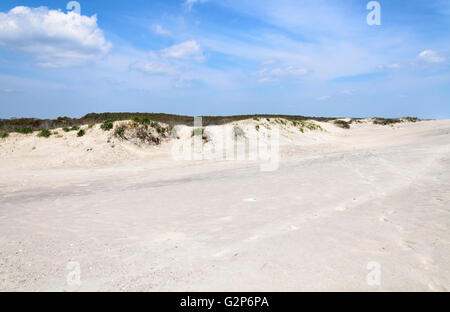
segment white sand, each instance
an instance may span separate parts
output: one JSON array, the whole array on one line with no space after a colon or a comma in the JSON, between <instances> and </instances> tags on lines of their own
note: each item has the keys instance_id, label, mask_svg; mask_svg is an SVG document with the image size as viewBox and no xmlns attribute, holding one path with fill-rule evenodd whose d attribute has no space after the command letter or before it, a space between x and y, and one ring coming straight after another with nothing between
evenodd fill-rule
<instances>
[{"instance_id":1,"label":"white sand","mask_svg":"<svg viewBox=\"0 0 450 312\"><path fill-rule=\"evenodd\" d=\"M281 162L278 171L262 172L258 161L174 161L170 155L172 140L168 140L158 147L140 147L112 138L97 127L88 130L85 137L77 138L75 133L58 132L64 137L39 138L34 135L13 134L0 142L0 290L91 291L298 291L335 290L350 291L448 291L450 286L450 120L400 124L393 126L377 126L367 123L352 125L352 130L344 130L322 122L323 131L300 132L292 126L281 127ZM79 262L81 286L67 284L68 262ZM256 134L256 120L238 122L249 137ZM380 264L379 285L369 285L366 280L377 273L369 263ZM178 131L181 140L187 140L192 130L179 126ZM208 131L214 140L221 127L211 127Z\"/></svg>"}]
</instances>

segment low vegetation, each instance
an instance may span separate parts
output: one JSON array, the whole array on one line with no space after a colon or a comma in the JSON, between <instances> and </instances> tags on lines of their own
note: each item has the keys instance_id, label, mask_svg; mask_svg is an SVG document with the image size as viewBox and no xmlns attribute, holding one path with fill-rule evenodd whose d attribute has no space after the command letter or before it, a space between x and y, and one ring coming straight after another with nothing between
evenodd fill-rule
<instances>
[{"instance_id":1,"label":"low vegetation","mask_svg":"<svg viewBox=\"0 0 450 312\"><path fill-rule=\"evenodd\" d=\"M416 117L404 117L403 120L407 122L410 122L415 123L420 121L420 119Z\"/></svg>"},{"instance_id":2,"label":"low vegetation","mask_svg":"<svg viewBox=\"0 0 450 312\"><path fill-rule=\"evenodd\" d=\"M43 129L39 132L38 136L40 137L49 138L52 134L53 133L49 130L47 129Z\"/></svg>"},{"instance_id":3,"label":"low vegetation","mask_svg":"<svg viewBox=\"0 0 450 312\"><path fill-rule=\"evenodd\" d=\"M70 128L68 127L64 127L62 128L64 132L66 132L77 131L81 128L77 126L74 126Z\"/></svg>"},{"instance_id":4,"label":"low vegetation","mask_svg":"<svg viewBox=\"0 0 450 312\"><path fill-rule=\"evenodd\" d=\"M302 121L291 120L292 125L295 127L299 128L299 129L303 134L305 131L305 129L307 129L311 131L323 131L323 128L319 125L316 124L312 122Z\"/></svg>"},{"instance_id":5,"label":"low vegetation","mask_svg":"<svg viewBox=\"0 0 450 312\"><path fill-rule=\"evenodd\" d=\"M17 132L23 134L29 134L33 133L33 129L31 128L20 128L22 129L18 129Z\"/></svg>"},{"instance_id":6,"label":"low vegetation","mask_svg":"<svg viewBox=\"0 0 450 312\"><path fill-rule=\"evenodd\" d=\"M114 130L114 136L123 140L131 141L139 145L144 143L151 144L160 144L161 140L168 137L170 131L168 130L173 130L173 127L165 127L161 126L158 122L151 121L146 118L138 118L136 117L131 119L131 121L117 125Z\"/></svg>"},{"instance_id":7,"label":"low vegetation","mask_svg":"<svg viewBox=\"0 0 450 312\"><path fill-rule=\"evenodd\" d=\"M334 126L335 125L340 128L345 129L350 129L351 127L349 122L342 120L335 120L334 122Z\"/></svg>"},{"instance_id":8,"label":"low vegetation","mask_svg":"<svg viewBox=\"0 0 450 312\"><path fill-rule=\"evenodd\" d=\"M101 130L102 129L105 131L109 131L113 129L114 127L114 120L112 119L107 119L109 120L105 120L101 126Z\"/></svg>"},{"instance_id":9,"label":"low vegetation","mask_svg":"<svg viewBox=\"0 0 450 312\"><path fill-rule=\"evenodd\" d=\"M146 125L154 123L157 129L156 123L162 123L171 126L179 125L194 126L194 122L193 117L176 115L151 113L90 113L81 118L59 117L53 120L47 119L22 118L4 119L0 119L0 131L13 132L17 132L26 134L43 129L52 129L63 128L65 132L78 131L80 126L87 125L91 128L96 124L102 124L102 130L109 131L114 128L114 121L123 121L132 120L136 123ZM222 125L249 119L252 119L256 121L265 120L270 123L273 120L278 120L278 124L285 124L285 120L294 121L302 121L307 122L311 120L321 122L326 122L338 120L340 118L316 117L285 115L238 115L236 116L203 116L203 126L218 125ZM378 124L391 124L403 121L415 122L420 120L414 117L408 117L401 119L390 119L378 118L374 121ZM164 130L161 127L160 131Z\"/></svg>"},{"instance_id":10,"label":"low vegetation","mask_svg":"<svg viewBox=\"0 0 450 312\"><path fill-rule=\"evenodd\" d=\"M81 129L77 134L78 137L82 137L86 134L85 130Z\"/></svg>"},{"instance_id":11,"label":"low vegetation","mask_svg":"<svg viewBox=\"0 0 450 312\"><path fill-rule=\"evenodd\" d=\"M404 121L401 119L390 119L380 118L376 118L373 120L373 124L378 125L393 125L398 123L402 123Z\"/></svg>"},{"instance_id":12,"label":"low vegetation","mask_svg":"<svg viewBox=\"0 0 450 312\"><path fill-rule=\"evenodd\" d=\"M4 139L8 137L9 137L9 133L7 132L2 132L0 135L1 138Z\"/></svg>"}]
</instances>

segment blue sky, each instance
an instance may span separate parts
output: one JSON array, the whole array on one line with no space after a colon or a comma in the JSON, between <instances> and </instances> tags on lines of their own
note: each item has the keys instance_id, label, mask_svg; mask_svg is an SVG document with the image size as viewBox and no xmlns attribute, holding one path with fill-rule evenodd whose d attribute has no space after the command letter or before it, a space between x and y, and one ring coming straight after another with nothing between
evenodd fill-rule
<instances>
[{"instance_id":1,"label":"blue sky","mask_svg":"<svg viewBox=\"0 0 450 312\"><path fill-rule=\"evenodd\" d=\"M271 113L317 116L386 117L417 116L424 118L450 118L450 0L381 0L381 26L368 26L366 18L369 13L366 0L266 0L194 0L80 1L81 16L66 9L67 1L19 1L1 0L0 5L0 118L73 116L78 117L90 112L157 112L196 115L217 115Z\"/></svg>"}]
</instances>

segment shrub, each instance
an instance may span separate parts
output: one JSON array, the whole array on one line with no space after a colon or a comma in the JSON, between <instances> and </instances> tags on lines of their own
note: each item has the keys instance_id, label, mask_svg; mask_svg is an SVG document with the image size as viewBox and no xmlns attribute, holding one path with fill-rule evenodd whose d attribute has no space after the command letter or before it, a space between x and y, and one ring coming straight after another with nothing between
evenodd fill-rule
<instances>
[{"instance_id":1,"label":"shrub","mask_svg":"<svg viewBox=\"0 0 450 312\"><path fill-rule=\"evenodd\" d=\"M349 129L351 128L349 123L343 120L335 120L334 123L336 126L344 129Z\"/></svg>"},{"instance_id":2,"label":"shrub","mask_svg":"<svg viewBox=\"0 0 450 312\"><path fill-rule=\"evenodd\" d=\"M78 137L82 137L86 134L85 130L81 129L77 134Z\"/></svg>"},{"instance_id":3,"label":"shrub","mask_svg":"<svg viewBox=\"0 0 450 312\"><path fill-rule=\"evenodd\" d=\"M162 127L158 125L156 129L157 131L157 133L162 134L164 134L166 132L166 128Z\"/></svg>"},{"instance_id":4,"label":"shrub","mask_svg":"<svg viewBox=\"0 0 450 312\"><path fill-rule=\"evenodd\" d=\"M77 126L73 126L70 130L71 131L77 131L81 128Z\"/></svg>"},{"instance_id":5,"label":"shrub","mask_svg":"<svg viewBox=\"0 0 450 312\"><path fill-rule=\"evenodd\" d=\"M16 131L19 133L24 134L29 134L33 133L33 129L31 128L22 128Z\"/></svg>"},{"instance_id":6,"label":"shrub","mask_svg":"<svg viewBox=\"0 0 450 312\"><path fill-rule=\"evenodd\" d=\"M3 139L7 138L9 135L9 133L8 132L5 132L1 133L0 137Z\"/></svg>"},{"instance_id":7,"label":"shrub","mask_svg":"<svg viewBox=\"0 0 450 312\"><path fill-rule=\"evenodd\" d=\"M258 126L257 124L255 127L258 132L259 132L260 128L259 124Z\"/></svg>"},{"instance_id":8,"label":"shrub","mask_svg":"<svg viewBox=\"0 0 450 312\"><path fill-rule=\"evenodd\" d=\"M40 137L48 138L52 135L51 131L50 131L47 129L42 129L38 135Z\"/></svg>"},{"instance_id":9,"label":"shrub","mask_svg":"<svg viewBox=\"0 0 450 312\"><path fill-rule=\"evenodd\" d=\"M70 132L70 128L66 127L64 127L63 130L65 132Z\"/></svg>"},{"instance_id":10,"label":"shrub","mask_svg":"<svg viewBox=\"0 0 450 312\"><path fill-rule=\"evenodd\" d=\"M420 121L420 119L416 117L404 117L403 120L407 122L410 122L415 123L419 121Z\"/></svg>"},{"instance_id":11,"label":"shrub","mask_svg":"<svg viewBox=\"0 0 450 312\"><path fill-rule=\"evenodd\" d=\"M88 128L91 129L95 126L95 123L90 123L92 124L89 124Z\"/></svg>"},{"instance_id":12,"label":"shrub","mask_svg":"<svg viewBox=\"0 0 450 312\"><path fill-rule=\"evenodd\" d=\"M126 128L125 125L121 125L117 127L116 128L114 134L115 136L120 138L125 139L125 132Z\"/></svg>"},{"instance_id":13,"label":"shrub","mask_svg":"<svg viewBox=\"0 0 450 312\"><path fill-rule=\"evenodd\" d=\"M375 118L373 122L376 125L392 125L397 123L401 123L403 121L399 119L391 119L379 118Z\"/></svg>"},{"instance_id":14,"label":"shrub","mask_svg":"<svg viewBox=\"0 0 450 312\"><path fill-rule=\"evenodd\" d=\"M101 130L102 129L105 131L109 131L113 129L114 125L114 121L115 120L109 119L105 121L104 122L101 126Z\"/></svg>"}]
</instances>

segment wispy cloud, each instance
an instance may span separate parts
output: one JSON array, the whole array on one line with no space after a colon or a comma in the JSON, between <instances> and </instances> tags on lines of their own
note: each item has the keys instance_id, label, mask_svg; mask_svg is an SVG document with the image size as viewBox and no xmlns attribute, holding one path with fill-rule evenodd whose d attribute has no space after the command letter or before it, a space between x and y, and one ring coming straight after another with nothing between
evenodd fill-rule
<instances>
[{"instance_id":1,"label":"wispy cloud","mask_svg":"<svg viewBox=\"0 0 450 312\"><path fill-rule=\"evenodd\" d=\"M317 97L317 101L325 101L330 99L332 97L330 96L322 96L318 98Z\"/></svg>"},{"instance_id":2,"label":"wispy cloud","mask_svg":"<svg viewBox=\"0 0 450 312\"><path fill-rule=\"evenodd\" d=\"M198 3L206 2L209 0L186 0L183 4L183 5L188 11L192 10L193 6Z\"/></svg>"},{"instance_id":3,"label":"wispy cloud","mask_svg":"<svg viewBox=\"0 0 450 312\"><path fill-rule=\"evenodd\" d=\"M153 30L156 34L164 36L172 36L172 33L168 30L162 27L162 26L158 24L154 26L153 25Z\"/></svg>"},{"instance_id":4,"label":"wispy cloud","mask_svg":"<svg viewBox=\"0 0 450 312\"><path fill-rule=\"evenodd\" d=\"M436 51L430 50L425 50L421 52L417 57L419 60L430 63L441 63L445 61L445 58L439 55Z\"/></svg>"},{"instance_id":5,"label":"wispy cloud","mask_svg":"<svg viewBox=\"0 0 450 312\"><path fill-rule=\"evenodd\" d=\"M189 40L172 46L162 50L161 55L166 58L182 59L189 60L193 60L201 62L205 60L205 57L201 48L199 44L194 40Z\"/></svg>"}]
</instances>

